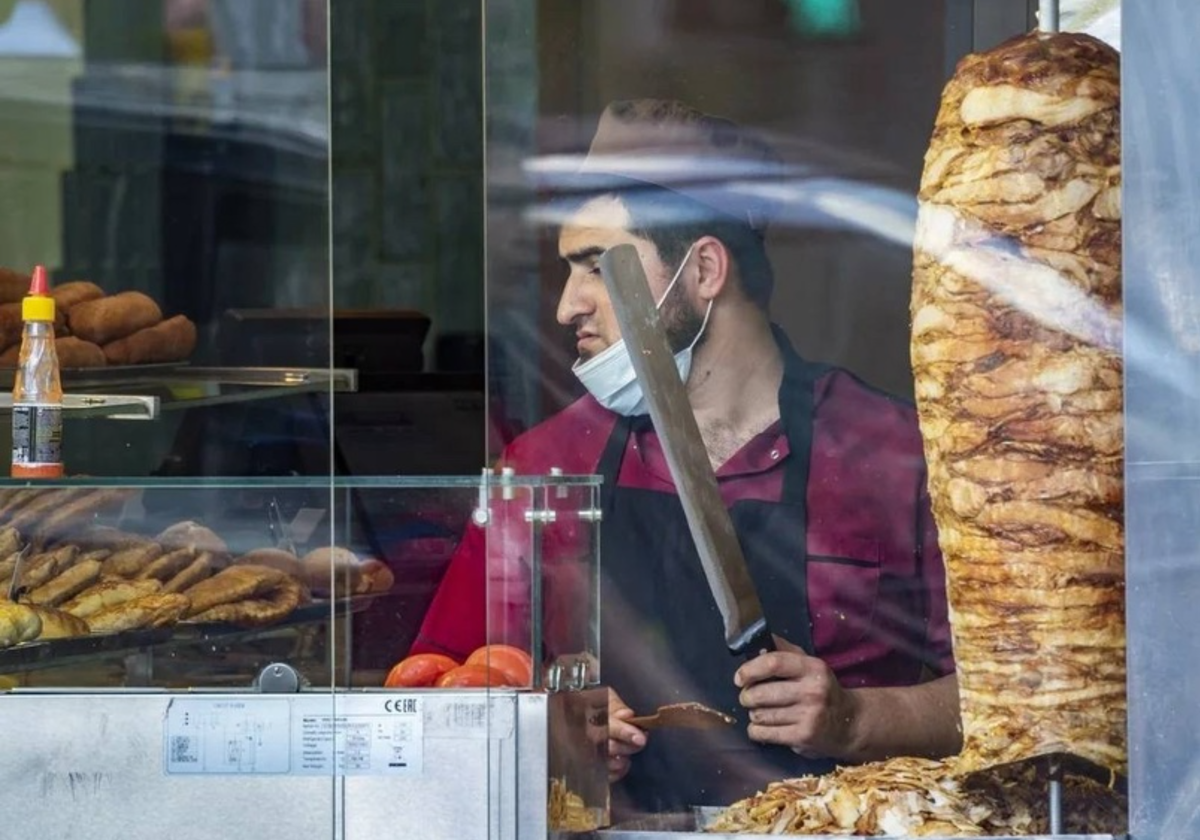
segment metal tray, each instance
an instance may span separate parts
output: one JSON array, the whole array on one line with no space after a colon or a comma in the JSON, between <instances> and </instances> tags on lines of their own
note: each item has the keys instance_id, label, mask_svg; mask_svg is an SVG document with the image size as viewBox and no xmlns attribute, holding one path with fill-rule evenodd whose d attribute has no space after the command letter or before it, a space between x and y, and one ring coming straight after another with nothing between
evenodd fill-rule
<instances>
[{"instance_id":1,"label":"metal tray","mask_svg":"<svg viewBox=\"0 0 1200 840\"><path fill-rule=\"evenodd\" d=\"M131 630L115 633L36 641L21 644L0 651L0 674L25 672L78 663L100 658L134 653L213 640L229 640L235 637L253 637L308 624L312 624L364 610L383 593L351 597L347 599L316 601L297 608L284 620L267 626L251 628L228 624L208 624L181 622L165 628Z\"/></svg>"},{"instance_id":2,"label":"metal tray","mask_svg":"<svg viewBox=\"0 0 1200 840\"><path fill-rule=\"evenodd\" d=\"M650 815L587 834L560 835L563 839L587 837L591 840L664 840L668 838L703 838L707 840L741 840L750 835L742 834L710 833L704 830L705 826L711 823L722 810L718 807L696 807L692 813L677 813ZM1052 836L1057 840L1122 840L1126 835L1076 835L1060 834ZM802 835L808 838L838 838L844 840L845 835ZM1021 840L1021 838L992 835L988 840ZM1038 837L1048 837L1052 835L1025 835L1022 840ZM943 840L957 840L951 836L945 836Z\"/></svg>"}]
</instances>

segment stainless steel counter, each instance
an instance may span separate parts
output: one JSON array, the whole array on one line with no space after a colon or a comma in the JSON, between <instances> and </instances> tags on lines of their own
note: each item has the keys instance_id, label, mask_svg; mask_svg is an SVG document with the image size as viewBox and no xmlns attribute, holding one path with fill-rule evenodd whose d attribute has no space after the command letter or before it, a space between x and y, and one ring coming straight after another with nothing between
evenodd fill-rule
<instances>
[{"instance_id":1,"label":"stainless steel counter","mask_svg":"<svg viewBox=\"0 0 1200 840\"><path fill-rule=\"evenodd\" d=\"M539 840L547 836L547 696L513 691L431 690L417 693L377 692L354 695L169 692L13 693L0 698L0 726L5 734L0 770L9 838L23 825L45 840L161 840L210 840L224 837L356 840L390 837L429 840ZM391 765L329 773L313 766L312 751L348 749L332 732L358 713L346 699L368 707L357 737L364 740L394 725L386 717L404 697L419 697L423 721L413 732L422 747L409 771L399 776ZM180 704L218 710L193 716L189 725L198 727L199 764L180 773L180 761L197 761L176 733ZM205 757L204 739L217 746L215 767Z\"/></svg>"},{"instance_id":2,"label":"stainless steel counter","mask_svg":"<svg viewBox=\"0 0 1200 840\"><path fill-rule=\"evenodd\" d=\"M683 838L702 838L706 840L742 840L751 835L741 834L709 833L703 830L702 826L716 815L719 809L700 808L693 814L663 814L619 825L591 834L589 840L679 840ZM1054 840L1119 840L1113 835L1064 835L1053 835ZM1021 838L991 836L988 840L1031 840L1049 835L1026 835ZM810 840L835 837L835 835L804 835ZM946 836L943 840L955 840Z\"/></svg>"}]
</instances>

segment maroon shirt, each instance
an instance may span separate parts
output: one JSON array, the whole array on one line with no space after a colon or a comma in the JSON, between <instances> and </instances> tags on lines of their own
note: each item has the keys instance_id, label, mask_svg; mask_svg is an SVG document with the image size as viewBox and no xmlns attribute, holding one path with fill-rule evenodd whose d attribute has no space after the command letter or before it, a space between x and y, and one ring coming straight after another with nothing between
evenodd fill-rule
<instances>
[{"instance_id":1,"label":"maroon shirt","mask_svg":"<svg viewBox=\"0 0 1200 840\"><path fill-rule=\"evenodd\" d=\"M953 672L943 566L929 504L921 440L913 408L868 388L843 370L822 375L815 386L812 451L807 495L808 603L816 654L826 661L845 687L904 685L918 681L925 666L937 677ZM516 557L526 554L527 528L520 499L511 509L503 502L493 501L493 522L486 531L471 524L452 559L411 652L436 651L462 657L484 642L527 640L528 586ZM556 466L569 475L593 474L617 418L588 395L515 440L503 453L500 466L512 466L518 475L545 475ZM782 492L783 466L791 454L780 423L751 439L716 474L726 505L742 500L778 501ZM545 530L547 638L568 633L580 610L571 562L557 562L586 550L589 526L562 516ZM664 454L653 430L631 434L617 483L621 486L675 492ZM601 529L621 526L605 521Z\"/></svg>"}]
</instances>

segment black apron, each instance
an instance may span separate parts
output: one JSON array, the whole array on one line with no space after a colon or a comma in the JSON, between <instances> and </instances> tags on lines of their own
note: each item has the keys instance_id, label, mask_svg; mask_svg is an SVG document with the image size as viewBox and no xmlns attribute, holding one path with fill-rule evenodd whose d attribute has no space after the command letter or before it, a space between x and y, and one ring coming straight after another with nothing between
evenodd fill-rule
<instances>
[{"instance_id":1,"label":"black apron","mask_svg":"<svg viewBox=\"0 0 1200 840\"><path fill-rule=\"evenodd\" d=\"M604 478L604 523L601 533L601 665L603 678L637 714L647 714L666 702L698 701L736 717L736 725L719 731L659 730L650 733L647 747L633 758L629 774L613 792L637 812L679 812L697 805L726 805L782 777L831 771L833 762L801 758L788 748L758 744L747 737L748 713L739 703L733 675L742 662L727 651L720 616L705 577L677 495L616 485L621 462L632 429L650 428L649 417L622 418L608 440L597 470ZM731 517L772 631L812 654L813 647L807 595L807 530L806 499L812 438L813 387L828 367L804 362L777 330L776 336L784 357L784 374L779 396L781 419L789 447L780 502L740 501L731 506Z\"/></svg>"}]
</instances>

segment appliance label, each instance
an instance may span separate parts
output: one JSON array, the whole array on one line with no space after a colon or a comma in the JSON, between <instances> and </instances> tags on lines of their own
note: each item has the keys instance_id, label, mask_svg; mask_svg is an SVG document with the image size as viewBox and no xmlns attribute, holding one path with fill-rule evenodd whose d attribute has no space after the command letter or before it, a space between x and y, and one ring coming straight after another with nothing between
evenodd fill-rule
<instances>
[{"instance_id":1,"label":"appliance label","mask_svg":"<svg viewBox=\"0 0 1200 840\"><path fill-rule=\"evenodd\" d=\"M164 765L167 775L182 774L238 775L242 774L339 775L418 775L422 774L424 714L421 697L389 693L358 696L249 697L236 699L183 698L172 701L166 715L164 738Z\"/></svg>"}]
</instances>

